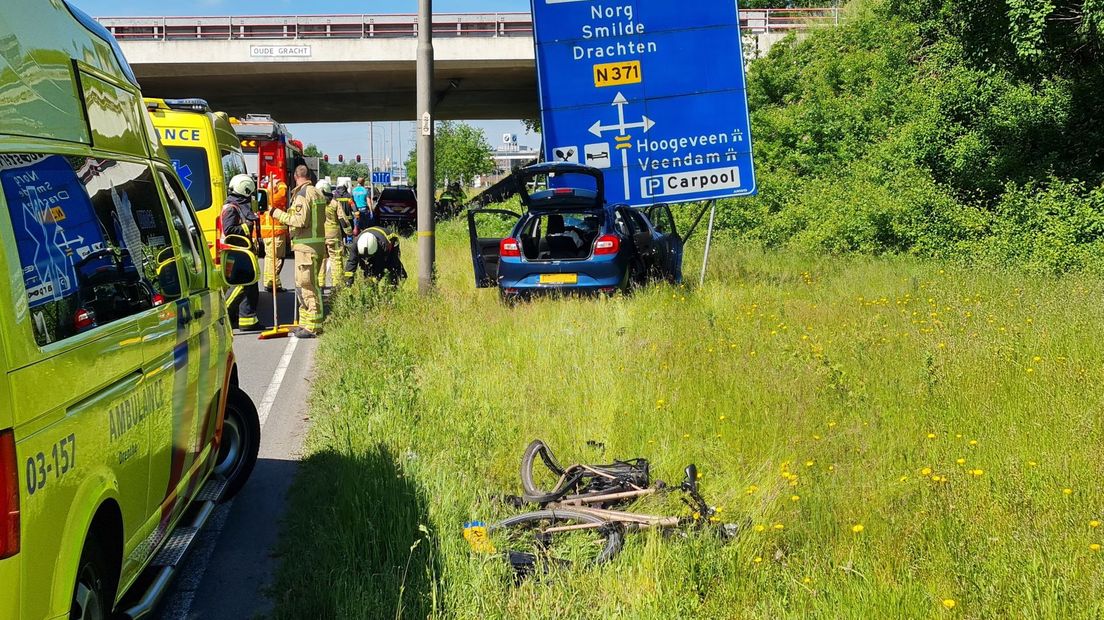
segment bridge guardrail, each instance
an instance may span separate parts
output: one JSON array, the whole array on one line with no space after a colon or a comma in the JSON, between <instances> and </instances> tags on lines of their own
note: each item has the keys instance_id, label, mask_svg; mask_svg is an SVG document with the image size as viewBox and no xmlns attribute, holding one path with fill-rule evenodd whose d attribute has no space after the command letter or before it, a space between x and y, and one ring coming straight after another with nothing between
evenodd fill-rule
<instances>
[{"instance_id":1,"label":"bridge guardrail","mask_svg":"<svg viewBox=\"0 0 1104 620\"><path fill-rule=\"evenodd\" d=\"M98 19L119 41L178 40L317 39L409 38L417 36L417 14L412 14L353 15L182 17L115 17ZM530 12L505 13L436 13L433 17L433 36L488 37L532 36L532 21ZM750 33L783 32L839 24L839 9L835 7L790 9L744 9L739 11L741 31Z\"/></svg>"}]
</instances>

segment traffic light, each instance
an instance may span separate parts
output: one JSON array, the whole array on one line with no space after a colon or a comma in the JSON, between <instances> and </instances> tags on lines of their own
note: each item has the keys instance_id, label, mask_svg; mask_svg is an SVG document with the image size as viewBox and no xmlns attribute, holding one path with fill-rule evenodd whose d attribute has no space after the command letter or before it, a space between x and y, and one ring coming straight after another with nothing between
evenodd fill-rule
<instances>
[{"instance_id":1,"label":"traffic light","mask_svg":"<svg viewBox=\"0 0 1104 620\"><path fill-rule=\"evenodd\" d=\"M328 154L324 154L323 157L323 161L327 162L328 164L329 160L329 156Z\"/></svg>"},{"instance_id":2,"label":"traffic light","mask_svg":"<svg viewBox=\"0 0 1104 620\"><path fill-rule=\"evenodd\" d=\"M343 154L340 154L339 153L338 158L339 163L343 163Z\"/></svg>"},{"instance_id":3,"label":"traffic light","mask_svg":"<svg viewBox=\"0 0 1104 620\"><path fill-rule=\"evenodd\" d=\"M361 162L361 156L362 155L358 154L356 156L356 162L359 163Z\"/></svg>"}]
</instances>

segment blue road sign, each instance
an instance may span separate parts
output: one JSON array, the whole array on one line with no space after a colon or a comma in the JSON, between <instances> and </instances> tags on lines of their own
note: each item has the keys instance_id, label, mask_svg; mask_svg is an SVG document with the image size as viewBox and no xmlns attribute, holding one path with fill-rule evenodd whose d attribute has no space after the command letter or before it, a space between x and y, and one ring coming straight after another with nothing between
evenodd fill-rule
<instances>
[{"instance_id":1,"label":"blue road sign","mask_svg":"<svg viewBox=\"0 0 1104 620\"><path fill-rule=\"evenodd\" d=\"M756 189L736 0L532 0L545 158L549 161L578 163L604 169L607 200L635 205L681 202L756 194Z\"/></svg>"},{"instance_id":2,"label":"blue road sign","mask_svg":"<svg viewBox=\"0 0 1104 620\"><path fill-rule=\"evenodd\" d=\"M390 185L391 183L392 176L391 172L386 172L376 171L372 173L372 183L375 184L386 185Z\"/></svg>"}]
</instances>

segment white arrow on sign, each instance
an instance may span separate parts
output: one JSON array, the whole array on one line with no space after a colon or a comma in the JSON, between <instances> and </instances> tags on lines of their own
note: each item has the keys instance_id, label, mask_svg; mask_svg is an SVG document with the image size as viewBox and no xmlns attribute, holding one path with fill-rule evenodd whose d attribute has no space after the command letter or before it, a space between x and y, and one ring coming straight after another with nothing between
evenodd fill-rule
<instances>
[{"instance_id":1,"label":"white arrow on sign","mask_svg":"<svg viewBox=\"0 0 1104 620\"><path fill-rule=\"evenodd\" d=\"M614 125L602 125L601 120L597 121L589 128L590 132L600 138L605 131L617 131L619 136L627 136L627 130L641 128L645 134L655 125L654 121L643 115L640 121L626 123L624 107L628 102L621 92L618 92L610 105L617 107L618 111L618 123ZM628 157L628 144L624 142L617 147L622 153L622 161L625 196L625 200L630 200L630 191Z\"/></svg>"},{"instance_id":2,"label":"white arrow on sign","mask_svg":"<svg viewBox=\"0 0 1104 620\"><path fill-rule=\"evenodd\" d=\"M655 125L654 121L642 115L641 121L632 123L625 123L624 116L624 106L628 103L622 94L618 92L611 105L618 107L619 123L615 125L606 126L602 125L600 120L595 122L588 131L601 138L603 132L617 130L621 135L625 135L627 129L642 128L645 133Z\"/></svg>"}]
</instances>

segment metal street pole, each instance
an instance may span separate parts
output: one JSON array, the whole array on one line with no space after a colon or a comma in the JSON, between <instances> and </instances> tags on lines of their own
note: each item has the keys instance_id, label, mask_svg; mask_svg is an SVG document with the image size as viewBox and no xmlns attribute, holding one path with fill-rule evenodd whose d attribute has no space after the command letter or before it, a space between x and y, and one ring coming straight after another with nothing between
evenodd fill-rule
<instances>
[{"instance_id":1,"label":"metal street pole","mask_svg":"<svg viewBox=\"0 0 1104 620\"><path fill-rule=\"evenodd\" d=\"M374 173L375 169L374 146L374 122L370 120L369 125L370 142L369 149L369 163L370 171L368 180L374 196L375 188Z\"/></svg>"},{"instance_id":2,"label":"metal street pole","mask_svg":"<svg viewBox=\"0 0 1104 620\"><path fill-rule=\"evenodd\" d=\"M417 190L418 289L421 294L429 294L433 289L435 253L434 224L433 210L435 194L433 99L432 87L433 81L432 0L419 0L417 62L417 121L420 125L417 147Z\"/></svg>"},{"instance_id":3,"label":"metal street pole","mask_svg":"<svg viewBox=\"0 0 1104 620\"><path fill-rule=\"evenodd\" d=\"M703 286L707 268L713 234L714 221L716 206L716 200L711 201L711 203L705 247L699 282L699 286Z\"/></svg>"}]
</instances>

